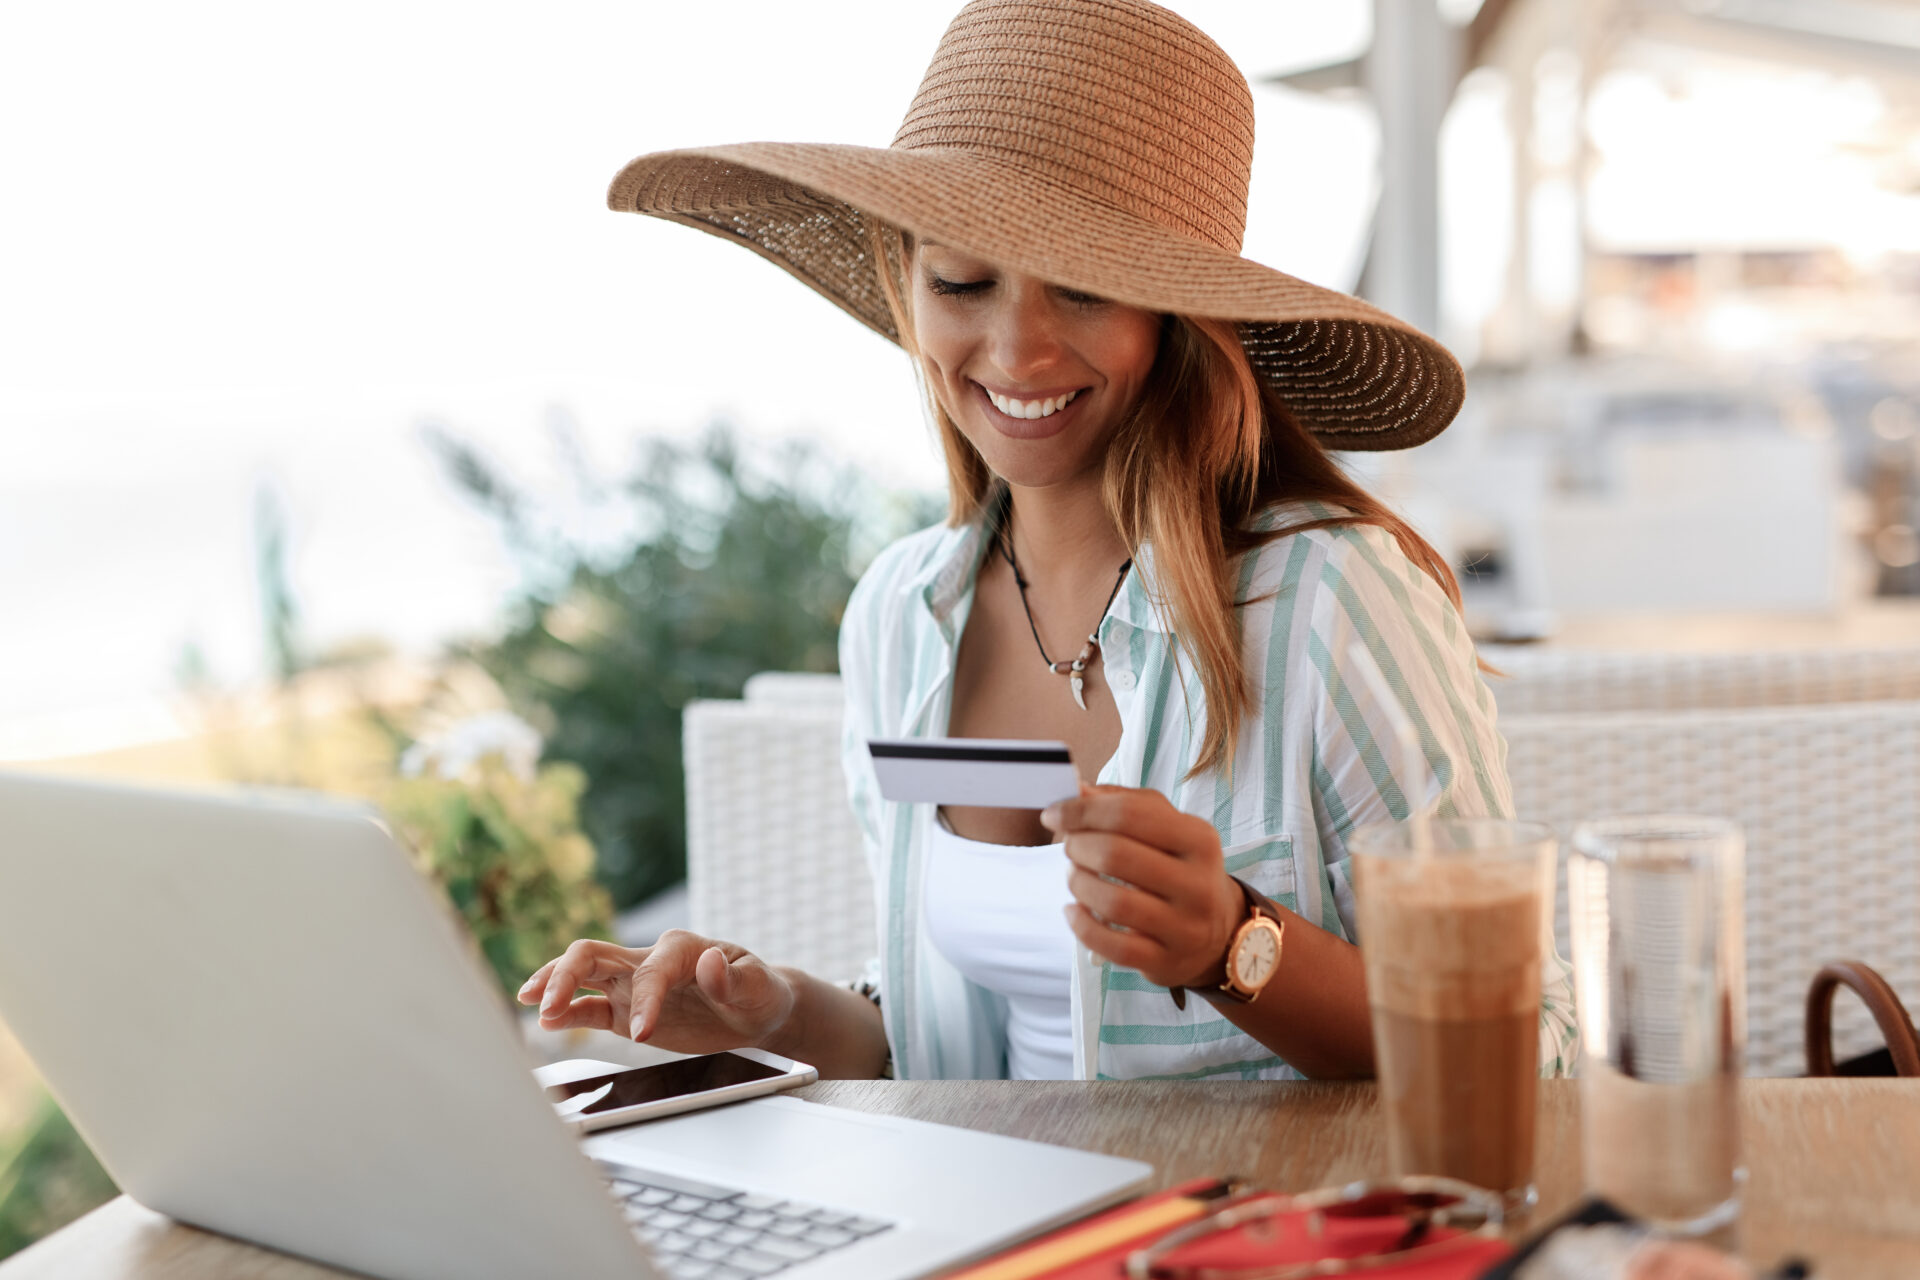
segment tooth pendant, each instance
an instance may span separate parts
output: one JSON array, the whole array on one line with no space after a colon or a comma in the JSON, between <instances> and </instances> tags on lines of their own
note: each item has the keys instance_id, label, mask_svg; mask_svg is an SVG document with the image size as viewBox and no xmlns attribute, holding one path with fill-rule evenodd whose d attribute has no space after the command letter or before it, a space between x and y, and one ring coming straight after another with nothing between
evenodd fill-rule
<instances>
[{"instance_id":1,"label":"tooth pendant","mask_svg":"<svg viewBox=\"0 0 1920 1280\"><path fill-rule=\"evenodd\" d=\"M1084 674L1086 666L1098 648L1097 637L1090 635L1086 644L1072 662L1061 662L1050 664L1049 669L1058 674L1068 675L1071 693L1077 706L1084 711L1088 709L1084 697Z\"/></svg>"}]
</instances>

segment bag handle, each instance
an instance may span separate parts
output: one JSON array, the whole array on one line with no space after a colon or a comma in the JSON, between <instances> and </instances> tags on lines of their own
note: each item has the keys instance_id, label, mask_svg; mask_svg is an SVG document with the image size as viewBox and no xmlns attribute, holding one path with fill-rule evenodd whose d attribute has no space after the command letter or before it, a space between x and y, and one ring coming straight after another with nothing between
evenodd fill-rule
<instances>
[{"instance_id":1,"label":"bag handle","mask_svg":"<svg viewBox=\"0 0 1920 1280\"><path fill-rule=\"evenodd\" d=\"M1818 971L1808 991L1805 1027L1808 1076L1831 1076L1835 1074L1831 1034L1832 1004L1838 986L1844 984L1858 995L1873 1017L1886 1042L1898 1077L1920 1077L1920 1035L1894 990L1878 972L1862 962L1842 961L1826 965Z\"/></svg>"}]
</instances>

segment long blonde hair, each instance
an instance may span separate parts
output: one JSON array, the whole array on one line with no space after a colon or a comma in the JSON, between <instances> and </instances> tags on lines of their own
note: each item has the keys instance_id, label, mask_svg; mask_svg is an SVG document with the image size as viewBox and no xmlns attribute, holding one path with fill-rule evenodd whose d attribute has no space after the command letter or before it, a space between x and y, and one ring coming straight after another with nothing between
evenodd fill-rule
<instances>
[{"instance_id":1,"label":"long blonde hair","mask_svg":"<svg viewBox=\"0 0 1920 1280\"><path fill-rule=\"evenodd\" d=\"M1457 579L1444 558L1400 517L1349 479L1267 382L1257 377L1232 322L1169 313L1163 317L1160 348L1138 402L1113 433L1105 460L1102 500L1131 553L1151 544L1155 581L1146 585L1199 676L1208 714L1200 751L1188 776L1216 767L1230 768L1240 727L1254 699L1242 659L1238 608L1253 602L1233 600L1234 566L1241 556L1273 540L1316 528L1361 524L1387 529L1407 555L1440 585L1457 610L1461 601ZM921 376L947 464L950 526L979 519L998 481ZM920 363L907 296L908 238L898 229L875 221L871 241L880 279L903 346ZM1316 500L1343 509L1344 513L1268 530L1254 528L1255 517L1278 501Z\"/></svg>"}]
</instances>

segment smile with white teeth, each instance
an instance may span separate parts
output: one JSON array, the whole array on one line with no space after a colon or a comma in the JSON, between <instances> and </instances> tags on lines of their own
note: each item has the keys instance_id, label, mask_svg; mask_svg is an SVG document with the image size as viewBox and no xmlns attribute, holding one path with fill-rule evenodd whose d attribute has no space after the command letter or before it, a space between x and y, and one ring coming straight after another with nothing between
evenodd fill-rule
<instances>
[{"instance_id":1,"label":"smile with white teeth","mask_svg":"<svg viewBox=\"0 0 1920 1280\"><path fill-rule=\"evenodd\" d=\"M982 387L997 410L1010 417L1024 419L1036 419L1048 417L1063 408L1080 394L1078 390L1045 400L1022 401L1003 396Z\"/></svg>"}]
</instances>

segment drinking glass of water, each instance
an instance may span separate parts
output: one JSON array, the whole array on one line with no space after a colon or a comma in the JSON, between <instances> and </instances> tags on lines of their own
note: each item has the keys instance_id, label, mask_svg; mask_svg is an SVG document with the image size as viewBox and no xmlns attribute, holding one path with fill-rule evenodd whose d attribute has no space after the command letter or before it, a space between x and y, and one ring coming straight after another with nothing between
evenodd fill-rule
<instances>
[{"instance_id":1,"label":"drinking glass of water","mask_svg":"<svg viewBox=\"0 0 1920 1280\"><path fill-rule=\"evenodd\" d=\"M1591 821L1575 829L1569 865L1570 917L1582 1059L1580 1068L1585 1179L1589 1190L1672 1236L1703 1236L1729 1228L1737 1220L1745 1172L1740 1149L1738 1092L1745 1038L1743 923L1744 840L1737 825L1719 818L1646 815Z\"/></svg>"}]
</instances>

